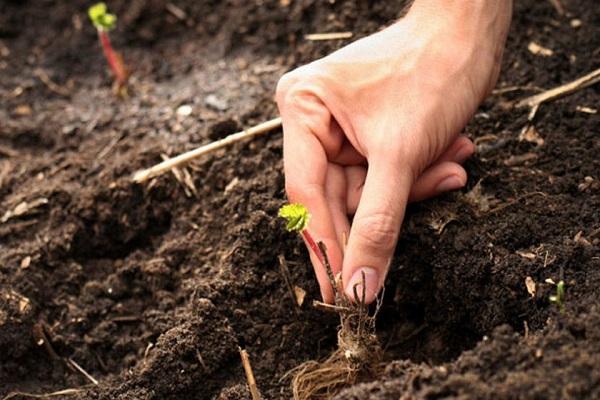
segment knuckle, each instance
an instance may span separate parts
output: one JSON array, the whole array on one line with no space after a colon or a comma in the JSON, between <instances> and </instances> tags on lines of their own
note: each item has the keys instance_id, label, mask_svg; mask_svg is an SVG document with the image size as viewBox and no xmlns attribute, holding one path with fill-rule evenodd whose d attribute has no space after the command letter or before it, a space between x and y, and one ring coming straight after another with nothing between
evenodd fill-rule
<instances>
[{"instance_id":1,"label":"knuckle","mask_svg":"<svg viewBox=\"0 0 600 400\"><path fill-rule=\"evenodd\" d=\"M295 105L301 102L302 98L313 92L312 88L317 80L317 75L313 66L310 64L298 68L283 75L279 80L276 88L275 99L279 106L288 105Z\"/></svg>"},{"instance_id":2,"label":"knuckle","mask_svg":"<svg viewBox=\"0 0 600 400\"><path fill-rule=\"evenodd\" d=\"M288 92L289 92L291 87L298 81L297 73L294 71L285 74L280 78L277 84L275 98L278 103L282 103L286 97Z\"/></svg>"},{"instance_id":3,"label":"knuckle","mask_svg":"<svg viewBox=\"0 0 600 400\"><path fill-rule=\"evenodd\" d=\"M396 244L397 235L399 230L398 223L392 214L388 212L378 212L369 215L356 218L353 223L353 228L362 246L379 251L382 250L388 252L392 252Z\"/></svg>"}]
</instances>

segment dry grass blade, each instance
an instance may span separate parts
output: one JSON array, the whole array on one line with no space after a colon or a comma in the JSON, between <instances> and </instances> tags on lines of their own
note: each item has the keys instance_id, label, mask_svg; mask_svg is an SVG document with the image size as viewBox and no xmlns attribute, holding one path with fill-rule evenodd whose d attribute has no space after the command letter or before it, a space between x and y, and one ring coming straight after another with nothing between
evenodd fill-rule
<instances>
[{"instance_id":1,"label":"dry grass blade","mask_svg":"<svg viewBox=\"0 0 600 400\"><path fill-rule=\"evenodd\" d=\"M571 94L577 91L592 85L600 81L600 68L599 68L575 80L532 96L526 98L516 103L516 107L535 107L545 102L567 95Z\"/></svg>"},{"instance_id":2,"label":"dry grass blade","mask_svg":"<svg viewBox=\"0 0 600 400\"><path fill-rule=\"evenodd\" d=\"M240 348L239 347L239 351L246 377L249 389L251 394L252 400L260 400L261 398L260 394L258 390L256 382L247 351Z\"/></svg>"},{"instance_id":3,"label":"dry grass blade","mask_svg":"<svg viewBox=\"0 0 600 400\"><path fill-rule=\"evenodd\" d=\"M68 361L70 364L72 366L79 372L94 385L98 385L99 384L98 380L97 380L86 371L77 363L72 359L70 358L69 357Z\"/></svg>"},{"instance_id":4,"label":"dry grass blade","mask_svg":"<svg viewBox=\"0 0 600 400\"><path fill-rule=\"evenodd\" d=\"M291 275L288 268L287 263L283 255L279 255L278 259L280 267L280 272L292 300L294 312L298 315L298 310L300 307L301 302L300 302L298 296L297 298L296 292L291 280Z\"/></svg>"},{"instance_id":5,"label":"dry grass blade","mask_svg":"<svg viewBox=\"0 0 600 400\"><path fill-rule=\"evenodd\" d=\"M18 396L22 397L37 398L42 399L61 396L74 395L80 393L84 391L84 389L78 388L68 388L70 389L65 389L54 392L43 394L39 394L23 392L16 391L10 393L1 400L8 400Z\"/></svg>"},{"instance_id":6,"label":"dry grass blade","mask_svg":"<svg viewBox=\"0 0 600 400\"><path fill-rule=\"evenodd\" d=\"M330 33L317 33L309 34L305 35L305 39L311 41L317 41L334 40L347 39L352 38L353 34L352 32L334 32Z\"/></svg>"},{"instance_id":7,"label":"dry grass blade","mask_svg":"<svg viewBox=\"0 0 600 400\"><path fill-rule=\"evenodd\" d=\"M150 168L136 172L133 177L133 181L137 183L142 183L153 177L160 175L177 167L181 167L193 160L201 156L217 150L237 142L251 138L281 127L281 118L276 118L260 124L246 130L235 133L217 141L207 144L164 161Z\"/></svg>"}]
</instances>

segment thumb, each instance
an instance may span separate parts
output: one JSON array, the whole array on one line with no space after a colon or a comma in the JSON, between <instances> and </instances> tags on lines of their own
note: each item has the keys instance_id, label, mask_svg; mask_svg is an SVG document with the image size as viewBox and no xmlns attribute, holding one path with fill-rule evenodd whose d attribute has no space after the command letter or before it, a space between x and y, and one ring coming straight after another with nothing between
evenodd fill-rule
<instances>
[{"instance_id":1,"label":"thumb","mask_svg":"<svg viewBox=\"0 0 600 400\"><path fill-rule=\"evenodd\" d=\"M373 157L373 161L369 166L362 195L351 228L343 264L343 271L342 276L346 295L353 300L356 286L356 292L360 298L364 290L366 303L371 303L376 297L384 282L395 248L413 180L413 175L409 168L400 168L398 163L393 162L391 157ZM366 285L363 290L363 280Z\"/></svg>"}]
</instances>

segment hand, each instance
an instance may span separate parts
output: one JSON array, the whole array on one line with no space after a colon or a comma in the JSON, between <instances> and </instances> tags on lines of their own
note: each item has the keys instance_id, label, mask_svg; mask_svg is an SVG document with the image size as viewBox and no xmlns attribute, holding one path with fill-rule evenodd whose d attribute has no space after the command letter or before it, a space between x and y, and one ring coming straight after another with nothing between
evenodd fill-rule
<instances>
[{"instance_id":1,"label":"hand","mask_svg":"<svg viewBox=\"0 0 600 400\"><path fill-rule=\"evenodd\" d=\"M358 284L358 293L362 292L362 270L365 274L366 302L372 302L382 286L396 245L407 202L421 200L465 185L467 177L461 163L472 154L474 147L468 138L458 136L480 103L495 85L511 15L512 1L460 0L417 0L406 16L385 30L353 43L330 55L284 75L278 84L276 98L283 121L286 189L290 201L304 204L313 215L308 228L316 239L326 243L334 275L341 271L346 295L353 299L353 286ZM333 302L333 292L325 270L315 255L310 254L324 301ZM347 216L353 214L352 227Z\"/></svg>"}]
</instances>

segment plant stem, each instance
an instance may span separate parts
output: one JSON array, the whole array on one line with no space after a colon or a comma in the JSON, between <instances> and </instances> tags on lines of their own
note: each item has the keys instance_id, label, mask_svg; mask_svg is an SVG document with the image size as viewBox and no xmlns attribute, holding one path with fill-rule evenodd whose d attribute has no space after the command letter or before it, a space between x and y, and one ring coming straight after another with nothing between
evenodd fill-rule
<instances>
[{"instance_id":1,"label":"plant stem","mask_svg":"<svg viewBox=\"0 0 600 400\"><path fill-rule=\"evenodd\" d=\"M302 235L311 249L318 258L321 263L325 266L325 261L322 253L316 242L314 240L312 236L307 229L306 229L302 231Z\"/></svg>"},{"instance_id":2,"label":"plant stem","mask_svg":"<svg viewBox=\"0 0 600 400\"><path fill-rule=\"evenodd\" d=\"M104 54L111 69L115 77L117 83L120 87L124 86L127 80L127 74L122 61L118 54L114 50L111 44L110 39L107 32L98 28L98 33L99 37L103 50Z\"/></svg>"}]
</instances>

